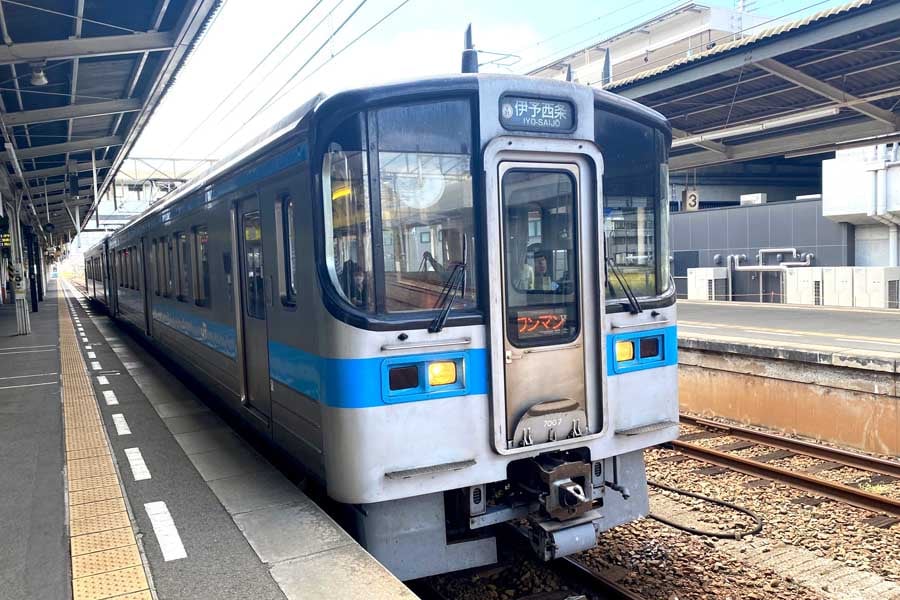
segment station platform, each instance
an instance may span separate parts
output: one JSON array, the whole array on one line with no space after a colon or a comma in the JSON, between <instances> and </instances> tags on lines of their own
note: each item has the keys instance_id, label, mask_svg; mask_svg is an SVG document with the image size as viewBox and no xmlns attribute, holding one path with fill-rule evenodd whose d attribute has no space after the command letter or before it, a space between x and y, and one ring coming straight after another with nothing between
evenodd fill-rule
<instances>
[{"instance_id":1,"label":"station platform","mask_svg":"<svg viewBox=\"0 0 900 600\"><path fill-rule=\"evenodd\" d=\"M813 349L838 352L851 351L875 357L900 355L900 310L844 308L737 302L694 302L680 300L678 304L679 336L684 339L716 339L756 345L773 345L784 348Z\"/></svg>"},{"instance_id":2,"label":"station platform","mask_svg":"<svg viewBox=\"0 0 900 600\"><path fill-rule=\"evenodd\" d=\"M95 313L75 289L62 281L52 283L38 313L31 314L32 335L15 336L15 311L0 305L0 414L0 523L0 597L13 599L26 598L122 599L157 598L275 599L280 598L416 598L409 590L354 541L327 514L109 318Z\"/></svg>"},{"instance_id":3,"label":"station platform","mask_svg":"<svg viewBox=\"0 0 900 600\"><path fill-rule=\"evenodd\" d=\"M892 457L900 455L900 310L866 309L748 303L678 301L679 390L681 409L697 414L722 417L744 423L776 429Z\"/></svg>"}]
</instances>

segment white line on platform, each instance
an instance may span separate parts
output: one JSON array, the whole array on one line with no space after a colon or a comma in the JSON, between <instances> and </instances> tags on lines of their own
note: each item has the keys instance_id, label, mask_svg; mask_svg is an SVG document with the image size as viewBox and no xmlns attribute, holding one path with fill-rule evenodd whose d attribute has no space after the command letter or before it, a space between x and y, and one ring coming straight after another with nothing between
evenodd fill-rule
<instances>
[{"instance_id":1,"label":"white line on platform","mask_svg":"<svg viewBox=\"0 0 900 600\"><path fill-rule=\"evenodd\" d=\"M55 344L53 345L44 345L24 346L4 348L0 348L0 351L19 350L39 348L55 348L58 346Z\"/></svg>"},{"instance_id":2,"label":"white line on platform","mask_svg":"<svg viewBox=\"0 0 900 600\"><path fill-rule=\"evenodd\" d=\"M108 377L104 376L98 376L97 379L99 385L109 385Z\"/></svg>"},{"instance_id":3,"label":"white line on platform","mask_svg":"<svg viewBox=\"0 0 900 600\"><path fill-rule=\"evenodd\" d=\"M863 343L884 345L895 346L900 346L900 343L890 342L884 342L869 340L858 339L842 338L834 338L838 341L857 343Z\"/></svg>"},{"instance_id":4,"label":"white line on platform","mask_svg":"<svg viewBox=\"0 0 900 600\"><path fill-rule=\"evenodd\" d=\"M102 367L99 361L92 361L91 364L92 369L96 371L102 369Z\"/></svg>"},{"instance_id":5,"label":"white line on platform","mask_svg":"<svg viewBox=\"0 0 900 600\"><path fill-rule=\"evenodd\" d=\"M742 331L746 332L751 333L766 335L772 335L788 337L802 337L801 335L797 334L781 333L768 331L764 331L751 329L743 329Z\"/></svg>"},{"instance_id":6,"label":"white line on platform","mask_svg":"<svg viewBox=\"0 0 900 600\"><path fill-rule=\"evenodd\" d=\"M117 413L112 415L113 422L115 426L118 435L121 436L126 435L130 435L131 431L123 414Z\"/></svg>"},{"instance_id":7,"label":"white line on platform","mask_svg":"<svg viewBox=\"0 0 900 600\"><path fill-rule=\"evenodd\" d=\"M173 519L165 503L161 501L147 503L144 505L160 547L165 562L185 558L187 555Z\"/></svg>"},{"instance_id":8,"label":"white line on platform","mask_svg":"<svg viewBox=\"0 0 900 600\"><path fill-rule=\"evenodd\" d=\"M710 326L693 325L679 324L680 329L681 328L700 329L716 329L716 327Z\"/></svg>"},{"instance_id":9,"label":"white line on platform","mask_svg":"<svg viewBox=\"0 0 900 600\"><path fill-rule=\"evenodd\" d=\"M92 345L89 344L84 346L85 350L92 350Z\"/></svg>"},{"instance_id":10,"label":"white line on platform","mask_svg":"<svg viewBox=\"0 0 900 600\"><path fill-rule=\"evenodd\" d=\"M116 396L114 391L110 390L103 390L103 394L106 404L110 406L119 404Z\"/></svg>"},{"instance_id":11,"label":"white line on platform","mask_svg":"<svg viewBox=\"0 0 900 600\"><path fill-rule=\"evenodd\" d=\"M0 380L15 379L28 378L32 377L53 376L59 375L56 371L51 373L45 373L30 375L22 375L14 376L0 377Z\"/></svg>"},{"instance_id":12,"label":"white line on platform","mask_svg":"<svg viewBox=\"0 0 900 600\"><path fill-rule=\"evenodd\" d=\"M36 353L51 352L55 352L56 350L54 347L49 349L37 350L28 350L16 351L8 352L0 351L0 355L8 355L19 354Z\"/></svg>"},{"instance_id":13,"label":"white line on platform","mask_svg":"<svg viewBox=\"0 0 900 600\"><path fill-rule=\"evenodd\" d=\"M86 337L82 337L82 341L86 343L88 342L88 338Z\"/></svg>"},{"instance_id":14,"label":"white line on platform","mask_svg":"<svg viewBox=\"0 0 900 600\"><path fill-rule=\"evenodd\" d=\"M26 384L0 387L0 390L6 389L10 389L31 387L49 385L56 385L59 383L55 381L54 382L50 382L30 384Z\"/></svg>"},{"instance_id":15,"label":"white line on platform","mask_svg":"<svg viewBox=\"0 0 900 600\"><path fill-rule=\"evenodd\" d=\"M140 449L135 447L125 449L125 453L128 460L135 481L151 479L151 475L141 454Z\"/></svg>"},{"instance_id":16,"label":"white line on platform","mask_svg":"<svg viewBox=\"0 0 900 600\"><path fill-rule=\"evenodd\" d=\"M96 359L96 353L91 351L90 350L87 354L88 358L91 359Z\"/></svg>"}]
</instances>

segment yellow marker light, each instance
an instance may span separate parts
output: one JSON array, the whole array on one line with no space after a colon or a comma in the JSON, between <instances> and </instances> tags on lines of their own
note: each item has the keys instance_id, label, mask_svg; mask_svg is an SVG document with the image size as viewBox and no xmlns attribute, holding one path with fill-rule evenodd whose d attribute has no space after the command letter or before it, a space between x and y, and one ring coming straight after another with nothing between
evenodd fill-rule
<instances>
[{"instance_id":1,"label":"yellow marker light","mask_svg":"<svg viewBox=\"0 0 900 600\"><path fill-rule=\"evenodd\" d=\"M617 362L624 362L634 360L634 345L632 341L617 341L615 345L616 357Z\"/></svg>"},{"instance_id":2,"label":"yellow marker light","mask_svg":"<svg viewBox=\"0 0 900 600\"><path fill-rule=\"evenodd\" d=\"M428 366L428 381L430 386L448 385L457 382L457 376L456 363L452 361L442 361L438 362L431 362Z\"/></svg>"}]
</instances>

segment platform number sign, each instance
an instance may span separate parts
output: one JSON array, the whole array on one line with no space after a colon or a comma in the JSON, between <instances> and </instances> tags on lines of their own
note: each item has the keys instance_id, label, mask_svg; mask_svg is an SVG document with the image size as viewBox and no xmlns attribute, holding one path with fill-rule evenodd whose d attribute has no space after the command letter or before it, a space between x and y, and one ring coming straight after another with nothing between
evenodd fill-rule
<instances>
[{"instance_id":1,"label":"platform number sign","mask_svg":"<svg viewBox=\"0 0 900 600\"><path fill-rule=\"evenodd\" d=\"M500 123L505 129L512 130L542 131L549 132L571 132L575 127L575 113L573 104L567 101L505 95L500 99Z\"/></svg>"},{"instance_id":2,"label":"platform number sign","mask_svg":"<svg viewBox=\"0 0 900 600\"><path fill-rule=\"evenodd\" d=\"M683 192L683 206L685 211L695 211L699 209L699 204L700 200L699 195L699 191L695 189L688 189Z\"/></svg>"}]
</instances>

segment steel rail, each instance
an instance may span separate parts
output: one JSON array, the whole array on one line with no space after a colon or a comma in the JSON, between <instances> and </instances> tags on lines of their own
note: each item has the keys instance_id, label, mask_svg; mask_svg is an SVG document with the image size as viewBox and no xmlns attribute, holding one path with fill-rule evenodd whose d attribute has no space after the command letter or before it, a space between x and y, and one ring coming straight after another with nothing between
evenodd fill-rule
<instances>
[{"instance_id":1,"label":"steel rail","mask_svg":"<svg viewBox=\"0 0 900 600\"><path fill-rule=\"evenodd\" d=\"M722 431L730 435L765 445L779 448L815 458L839 463L844 465L893 477L900 479L900 461L893 461L836 448L826 446L739 426L730 425L682 414L680 420L689 424Z\"/></svg>"},{"instance_id":2,"label":"steel rail","mask_svg":"<svg viewBox=\"0 0 900 600\"><path fill-rule=\"evenodd\" d=\"M900 517L900 500L874 494L842 484L825 480L720 451L676 440L671 443L676 450L695 459L749 475L779 482L815 494L871 511Z\"/></svg>"},{"instance_id":3,"label":"steel rail","mask_svg":"<svg viewBox=\"0 0 900 600\"><path fill-rule=\"evenodd\" d=\"M596 571L571 557L563 557L557 561L563 565L585 584L592 587L591 591L598 591L604 593L606 598L610 600L647 600L646 598L635 593L627 589L620 584L605 577Z\"/></svg>"}]
</instances>

